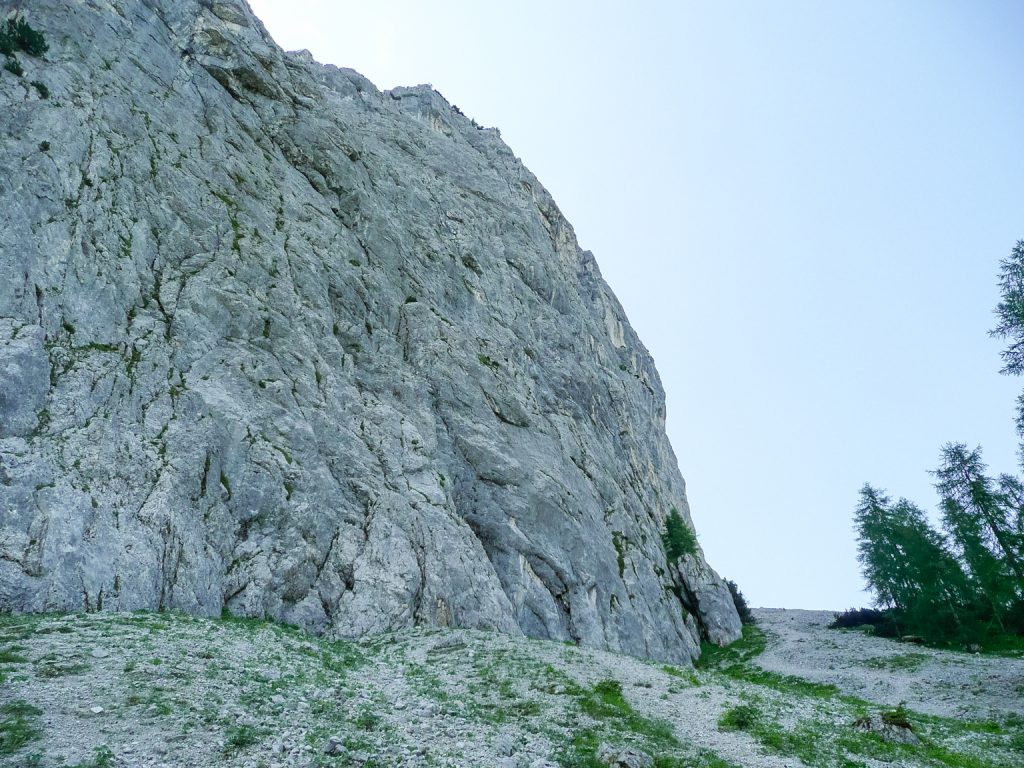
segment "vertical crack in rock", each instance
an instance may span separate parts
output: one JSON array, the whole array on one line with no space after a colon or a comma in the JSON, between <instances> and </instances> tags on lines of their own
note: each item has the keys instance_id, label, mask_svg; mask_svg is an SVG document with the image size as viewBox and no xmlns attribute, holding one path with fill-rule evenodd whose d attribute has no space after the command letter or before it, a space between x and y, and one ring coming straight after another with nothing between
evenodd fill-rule
<instances>
[{"instance_id":1,"label":"vertical crack in rock","mask_svg":"<svg viewBox=\"0 0 1024 768\"><path fill-rule=\"evenodd\" d=\"M26 80L46 83L50 99L1 72L0 277L0 611L176 609L207 615L230 611L288 621L327 635L352 636L424 623L449 624L561 639L662 660L685 662L698 655L701 636L722 644L738 636L740 626L726 588L699 552L669 566L659 535L670 508L689 518L685 487L664 430L665 397L653 361L547 191L491 129L480 129L428 85L382 92L360 74L280 50L241 0L120 0L116 5L37 0L24 13L51 45L44 58L22 57Z\"/></svg>"}]
</instances>

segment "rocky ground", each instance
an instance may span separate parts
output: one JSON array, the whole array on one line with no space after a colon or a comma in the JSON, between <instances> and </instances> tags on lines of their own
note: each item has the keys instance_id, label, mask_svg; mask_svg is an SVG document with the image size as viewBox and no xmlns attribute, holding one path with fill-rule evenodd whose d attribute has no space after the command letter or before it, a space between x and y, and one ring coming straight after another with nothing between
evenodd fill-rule
<instances>
[{"instance_id":1,"label":"rocky ground","mask_svg":"<svg viewBox=\"0 0 1024 768\"><path fill-rule=\"evenodd\" d=\"M701 668L695 671L574 646L473 631L409 631L355 643L329 642L277 624L229 619L216 621L156 613L0 617L0 764L13 766L248 766L493 766L497 768L589 767L602 765L709 768L827 766L949 766L953 768L1013 768L1024 764L1024 660L941 652L825 628L829 613L801 611L758 611L759 627L728 649L706 649Z\"/></svg>"},{"instance_id":2,"label":"rocky ground","mask_svg":"<svg viewBox=\"0 0 1024 768\"><path fill-rule=\"evenodd\" d=\"M764 610L757 612L759 625L776 639L757 660L760 666L777 673L800 676L811 681L834 684L844 692L869 700L897 704L902 700L911 709L932 715L955 718L987 718L1024 717L1024 658L1012 659L997 656L951 652L919 646L907 646L883 641L860 632L821 632L834 619L833 611Z\"/></svg>"}]
</instances>

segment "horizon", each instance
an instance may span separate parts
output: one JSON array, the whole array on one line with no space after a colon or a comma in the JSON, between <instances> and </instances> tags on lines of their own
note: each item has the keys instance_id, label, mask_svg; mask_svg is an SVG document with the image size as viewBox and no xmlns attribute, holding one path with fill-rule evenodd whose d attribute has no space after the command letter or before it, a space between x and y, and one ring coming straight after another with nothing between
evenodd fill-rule
<instances>
[{"instance_id":1,"label":"horizon","mask_svg":"<svg viewBox=\"0 0 1024 768\"><path fill-rule=\"evenodd\" d=\"M930 475L944 442L980 443L993 473L1017 471L1014 403L1024 381L998 375L1000 342L991 339L998 264L1021 236L1023 151L1015 134L1024 119L1024 98L1013 81L1024 59L1014 37L1024 10L1008 2L978 7L838 3L767 8L746 1L729 7L649 2L631 10L572 1L552 8L531 1L509 9L487 9L452 0L424 8L404 0L342 9L321 0L281 4L251 0L253 9L284 49L309 49L319 61L358 70L382 89L427 82L483 125L499 127L504 140L549 190L622 303L634 328L655 358L666 391L669 434L684 477L698 538L713 569L738 583L752 605L835 610L869 604L855 558L851 514L865 481L936 513Z\"/></svg>"}]
</instances>

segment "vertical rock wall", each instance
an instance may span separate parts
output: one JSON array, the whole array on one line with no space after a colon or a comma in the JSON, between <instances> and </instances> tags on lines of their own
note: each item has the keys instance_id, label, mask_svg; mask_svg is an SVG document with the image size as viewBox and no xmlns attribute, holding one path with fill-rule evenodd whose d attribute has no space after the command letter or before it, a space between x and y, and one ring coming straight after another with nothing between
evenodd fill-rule
<instances>
[{"instance_id":1,"label":"vertical rock wall","mask_svg":"<svg viewBox=\"0 0 1024 768\"><path fill-rule=\"evenodd\" d=\"M739 623L726 587L698 554L667 564L659 534L672 507L689 520L684 484L664 430L665 398L653 363L598 270L543 187L492 130L480 130L428 86L381 92L360 75L279 50L243 2L179 0L43 0L20 5L51 46L43 59L17 53L26 75L0 74L0 513L0 611L164 609L271 616L319 632L349 636L423 623L491 628L681 662L697 655L701 632L720 643L738 636ZM30 82L46 84L48 100Z\"/></svg>"}]
</instances>

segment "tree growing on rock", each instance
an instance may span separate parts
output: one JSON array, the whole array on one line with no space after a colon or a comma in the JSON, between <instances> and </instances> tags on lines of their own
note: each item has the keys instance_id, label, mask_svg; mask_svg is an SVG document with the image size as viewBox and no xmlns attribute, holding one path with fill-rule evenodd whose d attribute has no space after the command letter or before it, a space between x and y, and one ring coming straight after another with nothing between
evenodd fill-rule
<instances>
[{"instance_id":1,"label":"tree growing on rock","mask_svg":"<svg viewBox=\"0 0 1024 768\"><path fill-rule=\"evenodd\" d=\"M697 543L696 534L681 516L676 508L672 507L666 519L666 526L662 536L663 544L668 562L672 564L676 563L681 557L696 554L697 550Z\"/></svg>"}]
</instances>

